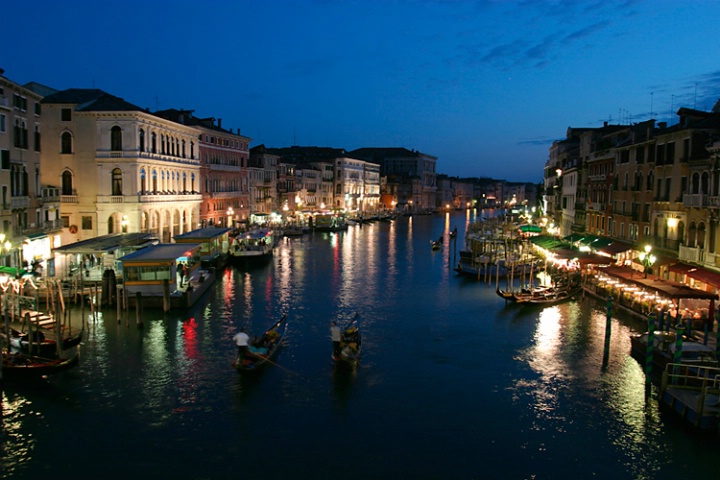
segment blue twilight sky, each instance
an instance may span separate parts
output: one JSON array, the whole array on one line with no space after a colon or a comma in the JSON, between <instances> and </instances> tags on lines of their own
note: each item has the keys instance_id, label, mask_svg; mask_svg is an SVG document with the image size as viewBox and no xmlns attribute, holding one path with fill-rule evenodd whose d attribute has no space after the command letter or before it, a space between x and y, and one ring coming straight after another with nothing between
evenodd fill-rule
<instances>
[{"instance_id":1,"label":"blue twilight sky","mask_svg":"<svg viewBox=\"0 0 720 480\"><path fill-rule=\"evenodd\" d=\"M34 81L56 88L99 88L150 110L173 108L194 109L196 116L222 118L222 125L252 138L251 146L309 145L351 149L362 147L408 147L438 157L437 172L460 177L489 177L514 181L540 182L551 141L564 138L567 127L600 127L604 121L628 123L651 119L672 122L679 106L709 110L720 97L719 2L690 0L503 1L423 0L202 0L125 0L118 2L67 0L5 0L1 9L4 17L0 65L8 79L21 84Z\"/></svg>"}]
</instances>

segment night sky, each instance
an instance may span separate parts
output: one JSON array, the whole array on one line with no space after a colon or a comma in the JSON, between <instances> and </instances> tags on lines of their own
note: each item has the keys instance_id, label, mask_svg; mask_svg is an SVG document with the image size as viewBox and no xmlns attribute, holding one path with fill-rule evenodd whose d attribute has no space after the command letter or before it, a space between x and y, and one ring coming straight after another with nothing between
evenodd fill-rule
<instances>
[{"instance_id":1,"label":"night sky","mask_svg":"<svg viewBox=\"0 0 720 480\"><path fill-rule=\"evenodd\" d=\"M21 84L33 81L55 88L98 88L150 110L173 108L193 109L198 117L222 118L222 125L252 138L251 146L278 147L308 145L352 149L363 147L408 147L438 157L437 172L464 177L489 177L514 181L540 182L552 140L564 139L567 127L601 127L604 121L627 124L651 119L676 123L674 112L683 107L710 110L720 97L720 65L718 61L720 2L710 1L406 1L402 0L230 1L36 1L6 0L2 5L4 39L0 62L7 78Z\"/></svg>"}]
</instances>

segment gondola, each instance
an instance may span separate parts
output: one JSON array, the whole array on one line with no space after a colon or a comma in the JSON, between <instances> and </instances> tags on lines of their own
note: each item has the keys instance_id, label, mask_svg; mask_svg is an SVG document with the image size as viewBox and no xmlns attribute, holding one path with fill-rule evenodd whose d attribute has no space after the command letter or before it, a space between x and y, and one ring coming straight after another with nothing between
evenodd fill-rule
<instances>
[{"instance_id":1,"label":"gondola","mask_svg":"<svg viewBox=\"0 0 720 480\"><path fill-rule=\"evenodd\" d=\"M521 293L514 296L515 300L514 301L519 304L536 305L552 305L561 303L569 300L573 298L582 291L582 286L574 286L569 288L559 289L554 289L548 292L539 294L535 293L523 294Z\"/></svg>"},{"instance_id":2,"label":"gondola","mask_svg":"<svg viewBox=\"0 0 720 480\"><path fill-rule=\"evenodd\" d=\"M356 369L361 357L362 343L362 338L357 319L359 315L356 313L351 322L341 329L341 340L337 350L333 349L332 358L336 368L345 368Z\"/></svg>"},{"instance_id":3,"label":"gondola","mask_svg":"<svg viewBox=\"0 0 720 480\"><path fill-rule=\"evenodd\" d=\"M8 339L4 328L0 327L0 336L6 345L9 343L11 351L40 356L44 358L56 358L58 354L57 342L41 331L36 331L29 334L10 327L10 335ZM67 350L80 344L82 340L84 332L84 328L73 335L63 338L61 348L61 352Z\"/></svg>"},{"instance_id":4,"label":"gondola","mask_svg":"<svg viewBox=\"0 0 720 480\"><path fill-rule=\"evenodd\" d=\"M238 357L235 365L238 370L242 372L256 371L266 364L275 364L272 360L276 355L282 344L287 328L287 314L283 314L281 318L258 338L251 341L247 352L242 358Z\"/></svg>"},{"instance_id":5,"label":"gondola","mask_svg":"<svg viewBox=\"0 0 720 480\"><path fill-rule=\"evenodd\" d=\"M21 353L3 353L2 360L2 379L21 379L38 378L62 372L74 367L79 363L79 351L76 351L70 358L54 358L50 359L42 357L28 355Z\"/></svg>"},{"instance_id":6,"label":"gondola","mask_svg":"<svg viewBox=\"0 0 720 480\"><path fill-rule=\"evenodd\" d=\"M438 240L432 240L431 243L430 241L432 250L438 250L442 248L443 244L443 236L441 235Z\"/></svg>"}]
</instances>

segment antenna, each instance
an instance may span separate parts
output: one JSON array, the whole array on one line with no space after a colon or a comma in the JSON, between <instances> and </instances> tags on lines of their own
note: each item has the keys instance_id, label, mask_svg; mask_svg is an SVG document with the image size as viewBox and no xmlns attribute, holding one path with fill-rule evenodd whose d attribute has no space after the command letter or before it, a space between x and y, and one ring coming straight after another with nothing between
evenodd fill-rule
<instances>
[{"instance_id":1,"label":"antenna","mask_svg":"<svg viewBox=\"0 0 720 480\"><path fill-rule=\"evenodd\" d=\"M674 94L672 94L671 96L671 100L670 119L670 123L672 123L674 108Z\"/></svg>"},{"instance_id":2,"label":"antenna","mask_svg":"<svg viewBox=\"0 0 720 480\"><path fill-rule=\"evenodd\" d=\"M651 119L653 116L653 108L654 92L651 92L651 97L650 114Z\"/></svg>"}]
</instances>

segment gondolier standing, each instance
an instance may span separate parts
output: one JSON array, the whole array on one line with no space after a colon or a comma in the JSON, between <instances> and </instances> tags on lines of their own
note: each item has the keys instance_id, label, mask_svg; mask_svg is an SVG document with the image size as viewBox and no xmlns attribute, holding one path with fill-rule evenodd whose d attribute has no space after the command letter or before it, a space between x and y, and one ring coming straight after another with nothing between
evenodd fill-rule
<instances>
[{"instance_id":1,"label":"gondolier standing","mask_svg":"<svg viewBox=\"0 0 720 480\"><path fill-rule=\"evenodd\" d=\"M333 344L333 353L336 357L340 354L341 332L340 327L338 326L336 321L333 321L331 328L331 337Z\"/></svg>"},{"instance_id":2,"label":"gondolier standing","mask_svg":"<svg viewBox=\"0 0 720 480\"><path fill-rule=\"evenodd\" d=\"M249 337L247 333L245 333L244 328L241 328L239 332L233 337L233 340L237 346L238 350L238 362L245 358L248 348Z\"/></svg>"}]
</instances>

